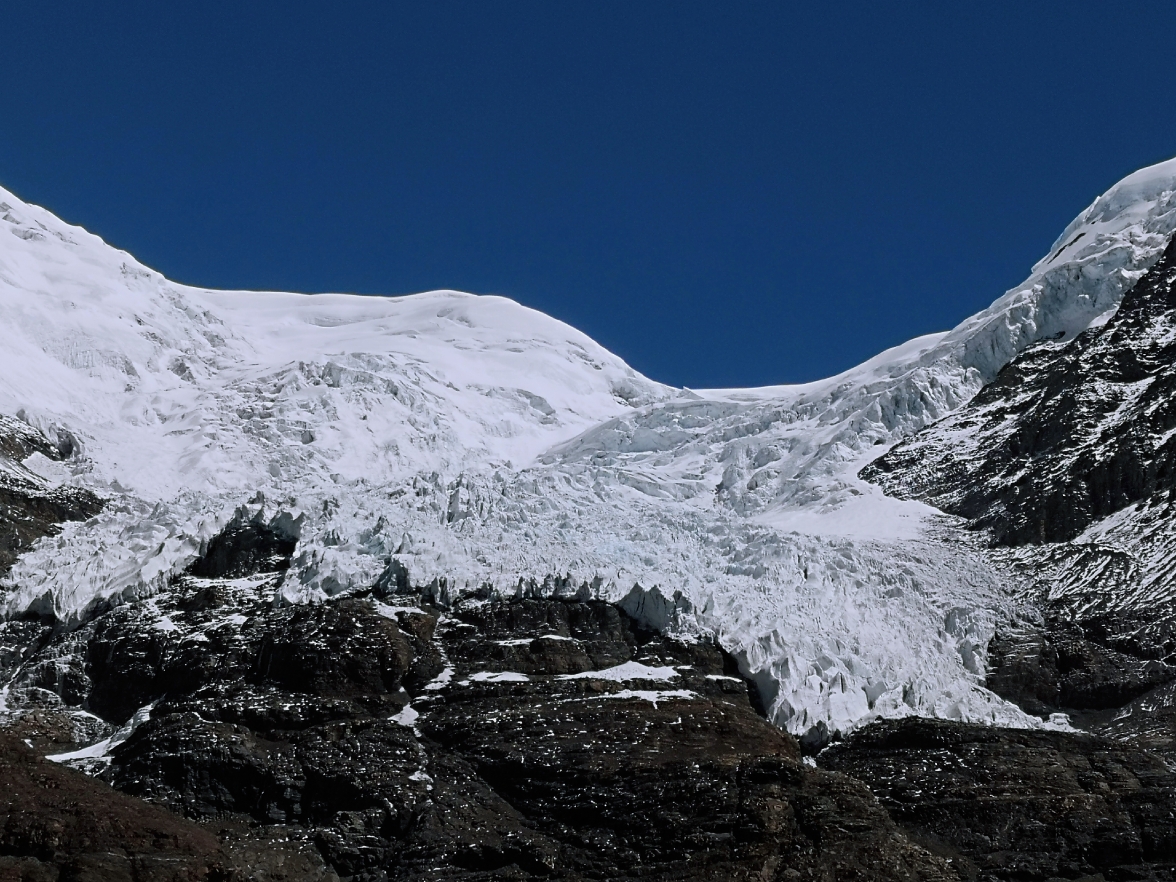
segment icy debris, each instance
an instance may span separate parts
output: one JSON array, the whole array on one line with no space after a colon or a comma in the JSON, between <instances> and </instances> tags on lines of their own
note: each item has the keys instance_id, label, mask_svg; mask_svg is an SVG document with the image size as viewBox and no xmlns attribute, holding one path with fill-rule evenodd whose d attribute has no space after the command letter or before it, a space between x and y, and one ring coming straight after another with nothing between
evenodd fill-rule
<instances>
[{"instance_id":1,"label":"icy debris","mask_svg":"<svg viewBox=\"0 0 1176 882\"><path fill-rule=\"evenodd\" d=\"M644 627L663 633L679 635L688 634L693 636L702 630L695 616L692 603L680 590L676 590L668 598L657 585L650 589L644 589L636 583L632 588L619 602L619 606Z\"/></svg>"},{"instance_id":2,"label":"icy debris","mask_svg":"<svg viewBox=\"0 0 1176 882\"><path fill-rule=\"evenodd\" d=\"M1064 713L1053 713L1049 715L1044 727L1058 731L1075 731L1072 725L1068 714Z\"/></svg>"}]
</instances>

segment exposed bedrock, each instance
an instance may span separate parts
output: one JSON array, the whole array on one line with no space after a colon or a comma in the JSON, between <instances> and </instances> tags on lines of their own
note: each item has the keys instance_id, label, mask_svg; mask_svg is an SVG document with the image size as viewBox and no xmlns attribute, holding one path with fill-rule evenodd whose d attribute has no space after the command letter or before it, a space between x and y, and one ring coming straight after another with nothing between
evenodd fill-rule
<instances>
[{"instance_id":1,"label":"exposed bedrock","mask_svg":"<svg viewBox=\"0 0 1176 882\"><path fill-rule=\"evenodd\" d=\"M927 501L988 531L994 544L1011 546L1072 540L1097 521L1140 502L1150 507L1169 504L1176 495L1176 335L1176 238L1155 265L1128 291L1114 316L1069 340L1045 341L1029 349L1013 361L964 408L899 445L861 471L862 477L880 484L889 494Z\"/></svg>"},{"instance_id":2,"label":"exposed bedrock","mask_svg":"<svg viewBox=\"0 0 1176 882\"><path fill-rule=\"evenodd\" d=\"M279 515L268 521L264 520L263 505L250 517L247 507L240 509L229 523L212 539L204 553L188 569L189 574L198 578L217 579L238 578L261 573L279 573L287 570L297 545L301 524L300 519Z\"/></svg>"},{"instance_id":3,"label":"exposed bedrock","mask_svg":"<svg viewBox=\"0 0 1176 882\"><path fill-rule=\"evenodd\" d=\"M868 784L892 817L912 839L948 860L964 879L1025 882L1063 879L1162 880L1176 879L1176 772L1155 754L1108 739L1076 733L1000 729L944 721L909 719L874 723L821 754L820 766L852 776Z\"/></svg>"},{"instance_id":4,"label":"exposed bedrock","mask_svg":"<svg viewBox=\"0 0 1176 882\"><path fill-rule=\"evenodd\" d=\"M948 864L906 838L862 784L805 766L795 740L760 717L734 659L710 642L678 642L645 627L621 606L578 597L467 598L443 609L414 594L393 594L395 579L377 591L299 607L275 604L276 589L289 558L260 521L245 518L164 593L107 610L73 632L29 621L4 627L39 628L33 655L18 662L8 696L20 737L132 795L212 829L232 828L231 847L264 849L276 838L306 844L324 868L352 880L415 879L956 879ZM226 547L216 570L234 578L198 577Z\"/></svg>"},{"instance_id":5,"label":"exposed bedrock","mask_svg":"<svg viewBox=\"0 0 1176 882\"><path fill-rule=\"evenodd\" d=\"M108 775L117 786L197 818L230 816L303 830L337 872L353 879L732 879L737 878L954 879L944 863L906 841L859 783L805 768L793 739L757 716L732 660L711 644L681 644L642 629L618 607L596 601L554 600L465 601L448 610L358 598L300 609L300 661L279 678L255 675L166 696L115 754ZM337 666L357 640L379 640L392 664L373 670Z\"/></svg>"},{"instance_id":6,"label":"exposed bedrock","mask_svg":"<svg viewBox=\"0 0 1176 882\"><path fill-rule=\"evenodd\" d=\"M285 837L262 835L231 822L203 826L159 807L114 791L107 784L42 758L10 734L0 733L0 779L3 783L3 796L0 800L0 879L24 882L228 882L330 882L338 878L308 845L285 841Z\"/></svg>"},{"instance_id":7,"label":"exposed bedrock","mask_svg":"<svg viewBox=\"0 0 1176 882\"><path fill-rule=\"evenodd\" d=\"M165 593L107 610L73 632L35 621L5 623L3 633L14 648L32 640L32 651L12 654L9 729L45 752L97 775L150 811L204 837L171 864L179 878L231 878L243 855L277 878L405 879L927 880L1075 878L1100 871L1107 878L1162 879L1171 870L1172 774L1155 753L1109 740L929 723L879 724L820 754L821 770L806 766L796 740L764 720L735 659L711 642L679 642L646 626L670 615L629 598L617 605L577 596L467 597L443 608L391 578L372 591L313 605L289 606L275 602L290 550L268 521L242 517ZM34 858L44 879L66 878L90 846L67 842ZM1086 669L1072 663L1072 692L1100 700L1099 653L1089 649ZM155 879L136 837L112 828L138 877ZM32 833L0 842L0 860L27 861ZM71 817L59 803L28 792L49 826ZM45 763L80 788L108 786ZM197 577L218 553L224 578ZM1171 684L1138 693L1138 703ZM1142 661L1140 689L1152 675Z\"/></svg>"},{"instance_id":8,"label":"exposed bedrock","mask_svg":"<svg viewBox=\"0 0 1176 882\"><path fill-rule=\"evenodd\" d=\"M1079 726L1156 747L1170 749L1176 734L1171 685L1176 679L1176 242L1172 240L1161 257L1125 295L1117 311L1073 338L1040 342L1013 361L964 408L901 443L860 472L892 495L923 500L964 519L990 537L992 561L1038 610L1026 623L1005 629L990 646L987 686L1033 714L1067 713Z\"/></svg>"},{"instance_id":9,"label":"exposed bedrock","mask_svg":"<svg viewBox=\"0 0 1176 882\"><path fill-rule=\"evenodd\" d=\"M1028 711L1040 715L1061 710L1100 711L1119 708L1134 699L1176 680L1176 668L1157 659L1119 650L1102 644L1072 623L1055 621L1038 630L1005 633L993 641L989 648L990 670L987 679L988 687L1019 704Z\"/></svg>"}]
</instances>

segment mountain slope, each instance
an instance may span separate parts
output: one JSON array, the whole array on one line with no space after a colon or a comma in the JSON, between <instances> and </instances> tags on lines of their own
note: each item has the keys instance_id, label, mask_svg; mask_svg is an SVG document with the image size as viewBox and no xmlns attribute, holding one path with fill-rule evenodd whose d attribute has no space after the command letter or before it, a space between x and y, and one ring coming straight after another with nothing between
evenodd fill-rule
<instances>
[{"instance_id":1,"label":"mountain slope","mask_svg":"<svg viewBox=\"0 0 1176 882\"><path fill-rule=\"evenodd\" d=\"M1005 631L997 642L987 684L1035 713L1064 709L1093 728L1168 749L1176 743L1172 696L1176 673L1176 290L1176 245L1176 240L1128 293L1118 310L1073 338L1040 342L1013 361L963 409L899 445L865 468L861 474L899 497L919 499L966 519L995 546L989 556L1034 613Z\"/></svg>"},{"instance_id":2,"label":"mountain slope","mask_svg":"<svg viewBox=\"0 0 1176 882\"><path fill-rule=\"evenodd\" d=\"M987 530L994 544L1012 546L1066 542L1076 539L1089 527L1132 505L1163 506L1176 488L1176 274L1176 240L1148 273L1131 289L1116 312L1074 339L1041 342L1009 365L962 410L892 450L863 470L863 476L879 481L890 493L927 500L942 510L968 518L976 528Z\"/></svg>"},{"instance_id":3,"label":"mountain slope","mask_svg":"<svg viewBox=\"0 0 1176 882\"><path fill-rule=\"evenodd\" d=\"M1176 223L1176 161L1125 178L1078 218L1028 280L949 333L911 341L835 378L799 387L693 392L654 384L569 327L502 299L443 292L399 298L205 291L174 285L101 241L1 192L7 237L0 238L0 318L11 331L0 345L7 384L0 388L0 413L15 415L46 434L65 430L78 441L72 456L59 462L34 454L22 463L53 488L85 490L105 501L101 513L38 542L5 577L6 611L78 624L111 605L166 590L248 502L250 513L284 529L297 545L278 592L288 602L312 601L388 583L426 588L440 601L489 585L501 592L584 593L617 601L636 587L665 599L647 605L653 624L685 632L715 632L760 686L771 718L797 734L818 727L847 730L874 717L916 713L1031 726L1034 721L984 688L985 647L1014 604L1003 576L957 522L922 503L889 499L855 473L899 439L959 409L1017 353L1051 335L1073 336L1110 309L1159 256Z\"/></svg>"}]
</instances>

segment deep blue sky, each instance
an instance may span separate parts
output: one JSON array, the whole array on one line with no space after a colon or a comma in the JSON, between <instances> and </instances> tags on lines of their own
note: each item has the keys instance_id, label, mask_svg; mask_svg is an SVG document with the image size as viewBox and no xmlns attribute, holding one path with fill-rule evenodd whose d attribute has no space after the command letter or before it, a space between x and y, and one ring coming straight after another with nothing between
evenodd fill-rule
<instances>
[{"instance_id":1,"label":"deep blue sky","mask_svg":"<svg viewBox=\"0 0 1176 882\"><path fill-rule=\"evenodd\" d=\"M1121 175L1176 154L1172 37L1176 32L1176 3L943 4L686 2L224 3L5 3L0 6L0 184L90 229L178 281L216 287L403 293L443 287L507 295L576 325L653 378L696 387L802 381L837 372L909 337L950 327L1019 281L1071 218Z\"/></svg>"}]
</instances>

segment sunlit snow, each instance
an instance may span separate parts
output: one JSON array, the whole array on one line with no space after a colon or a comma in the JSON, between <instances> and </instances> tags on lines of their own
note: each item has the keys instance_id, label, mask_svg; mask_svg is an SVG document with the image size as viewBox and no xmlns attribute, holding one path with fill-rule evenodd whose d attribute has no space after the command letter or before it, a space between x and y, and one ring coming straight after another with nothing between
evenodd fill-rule
<instances>
[{"instance_id":1,"label":"sunlit snow","mask_svg":"<svg viewBox=\"0 0 1176 882\"><path fill-rule=\"evenodd\" d=\"M212 291L176 285L89 234L0 189L0 366L0 412L77 440L81 453L64 465L34 456L24 465L53 482L83 484L110 501L101 515L39 542L6 577L4 609L79 618L98 600L151 595L193 560L241 505L260 509L300 537L282 595L302 603L373 585L394 563L439 598L490 585L504 593L534 590L622 599L636 587L654 600L639 604L652 625L716 634L758 684L774 721L798 733L819 722L844 731L878 715L924 714L1029 726L1034 721L982 688L987 641L1016 591L996 574L977 542L934 508L890 499L855 477L860 467L900 439L961 406L1024 346L1053 335L1071 336L1115 307L1126 288L1157 258L1176 225L1176 159L1127 177L1074 221L1026 281L950 332L918 338L837 377L801 386L705 391L674 389L646 379L577 330L503 298L439 292L397 298ZM390 617L408 608L378 607Z\"/></svg>"}]
</instances>

